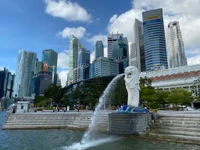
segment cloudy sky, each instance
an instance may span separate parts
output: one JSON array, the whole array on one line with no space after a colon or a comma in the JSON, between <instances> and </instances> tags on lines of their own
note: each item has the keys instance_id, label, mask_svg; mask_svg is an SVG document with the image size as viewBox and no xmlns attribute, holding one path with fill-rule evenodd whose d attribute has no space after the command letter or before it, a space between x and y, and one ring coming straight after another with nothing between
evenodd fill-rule
<instances>
[{"instance_id":1,"label":"cloudy sky","mask_svg":"<svg viewBox=\"0 0 200 150\"><path fill-rule=\"evenodd\" d=\"M189 65L197 64L200 63L200 0L121 0L45 0L0 0L0 16L1 20L0 27L0 70L4 67L8 68L11 72L15 73L15 68L19 49L22 48L28 51L36 52L39 60L42 58L42 50L51 48L58 52L58 67L59 75L62 80L63 85L67 78L69 55L69 36L73 34L78 37L85 48L91 50L91 58L93 58L94 44L96 40L103 40L105 47L105 53L107 48L106 38L107 34L119 32L124 34L128 39L129 42L134 42L134 37L133 26L135 18L142 20L142 12L148 10L159 8L163 8L165 29L170 21L179 21L185 46L185 50Z\"/></svg>"}]
</instances>

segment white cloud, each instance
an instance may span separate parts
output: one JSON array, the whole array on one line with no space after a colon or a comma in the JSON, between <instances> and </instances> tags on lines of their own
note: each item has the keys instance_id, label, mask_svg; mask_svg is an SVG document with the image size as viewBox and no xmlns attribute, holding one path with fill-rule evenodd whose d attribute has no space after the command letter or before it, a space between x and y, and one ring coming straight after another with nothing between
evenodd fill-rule
<instances>
[{"instance_id":1,"label":"white cloud","mask_svg":"<svg viewBox=\"0 0 200 150\"><path fill-rule=\"evenodd\" d=\"M69 35L73 35L80 39L81 38L83 37L86 32L86 29L83 27L79 27L75 28L65 27L67 28L63 29L64 30L58 33L57 34L57 35L62 37L63 38L68 38L71 36Z\"/></svg>"},{"instance_id":2,"label":"white cloud","mask_svg":"<svg viewBox=\"0 0 200 150\"><path fill-rule=\"evenodd\" d=\"M142 12L153 9L162 8L163 8L165 32L167 36L167 26L169 22L174 21L179 21L186 52L188 58L195 55L192 53L199 53L195 50L200 48L200 41L199 43L200 35L200 10L199 12L200 1L198 0L180 0L182 1L167 0L163 1L159 0L133 0L133 3L132 1L133 6L131 10L129 10L118 16L116 14L111 17L107 28L109 33L116 33L118 30L118 33L122 33L127 37L129 42L134 42L134 34L133 27L135 18L136 18L142 21ZM190 61L190 59L187 60Z\"/></svg>"},{"instance_id":3,"label":"white cloud","mask_svg":"<svg viewBox=\"0 0 200 150\"><path fill-rule=\"evenodd\" d=\"M68 50L64 50L64 51L59 53L58 56L58 68L65 69L67 69L69 66L69 51Z\"/></svg>"},{"instance_id":4,"label":"white cloud","mask_svg":"<svg viewBox=\"0 0 200 150\"><path fill-rule=\"evenodd\" d=\"M68 21L81 21L90 22L91 20L91 15L82 7L77 3L69 1L70 0L44 0L44 1L46 5L45 11L46 13L51 15L55 17L58 17L64 19Z\"/></svg>"},{"instance_id":5,"label":"white cloud","mask_svg":"<svg viewBox=\"0 0 200 150\"><path fill-rule=\"evenodd\" d=\"M118 16L116 14L112 16L108 25L108 31L110 34L113 33L114 33L114 34L118 32L119 33L123 33L125 37L127 37L129 42L134 41L134 34L133 27L135 20L135 18L137 18L141 20L141 15L142 11L140 10L139 10L132 9Z\"/></svg>"},{"instance_id":6,"label":"white cloud","mask_svg":"<svg viewBox=\"0 0 200 150\"><path fill-rule=\"evenodd\" d=\"M188 64L189 65L191 65L200 64L200 55L198 55L193 57L187 58Z\"/></svg>"},{"instance_id":7,"label":"white cloud","mask_svg":"<svg viewBox=\"0 0 200 150\"><path fill-rule=\"evenodd\" d=\"M107 44L107 35L97 34L99 35L94 35L94 36L90 38L86 38L86 41L91 43L91 44L95 45L96 41L102 41L105 47Z\"/></svg>"},{"instance_id":8,"label":"white cloud","mask_svg":"<svg viewBox=\"0 0 200 150\"><path fill-rule=\"evenodd\" d=\"M59 72L59 78L61 79L61 83L62 87L66 86L67 77L68 71L66 70L61 70L63 71Z\"/></svg>"}]
</instances>

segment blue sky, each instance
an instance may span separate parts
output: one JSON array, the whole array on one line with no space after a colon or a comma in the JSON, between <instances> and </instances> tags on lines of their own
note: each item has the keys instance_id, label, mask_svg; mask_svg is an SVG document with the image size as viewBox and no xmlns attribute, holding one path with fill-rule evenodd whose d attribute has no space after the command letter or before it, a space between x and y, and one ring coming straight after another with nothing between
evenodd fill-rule
<instances>
[{"instance_id":1,"label":"blue sky","mask_svg":"<svg viewBox=\"0 0 200 150\"><path fill-rule=\"evenodd\" d=\"M106 35L113 32L121 32L127 37L129 42L133 42L134 40L133 26L135 18L142 19L142 11L159 8L163 8L164 14L165 28L170 21L179 21L181 26L182 34L185 45L186 56L190 65L200 63L200 30L196 30L200 28L200 1L194 1L186 0L178 1L164 0L166 1L158 0L70 0L0 0L0 16L1 20L0 27L0 48L1 52L0 59L0 70L4 67L8 68L12 72L14 73L19 49L22 48L28 51L36 52L40 61L41 59L42 50L52 48L59 54L58 63L60 77L64 82L66 79L66 75L68 71L68 65L69 57L68 53L69 47L69 35L73 34L79 38L84 47L91 51L91 59L93 56L93 45L96 40L103 40L105 47L105 53L106 51Z\"/></svg>"}]
</instances>

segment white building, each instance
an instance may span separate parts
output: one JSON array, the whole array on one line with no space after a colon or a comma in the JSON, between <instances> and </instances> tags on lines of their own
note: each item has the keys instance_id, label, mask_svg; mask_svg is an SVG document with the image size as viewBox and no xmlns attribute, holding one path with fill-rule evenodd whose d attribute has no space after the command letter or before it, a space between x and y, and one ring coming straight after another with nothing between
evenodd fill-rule
<instances>
[{"instance_id":1,"label":"white building","mask_svg":"<svg viewBox=\"0 0 200 150\"><path fill-rule=\"evenodd\" d=\"M28 112L28 102L26 101L18 101L16 105L17 108L16 113L24 113Z\"/></svg>"},{"instance_id":2,"label":"white building","mask_svg":"<svg viewBox=\"0 0 200 150\"><path fill-rule=\"evenodd\" d=\"M186 66L187 64L187 60L185 54L184 48L184 44L182 38L181 32L179 24L179 22L175 21L174 22L170 22L168 25L168 32L167 41L168 57L169 68L172 68L182 66Z\"/></svg>"},{"instance_id":3,"label":"white building","mask_svg":"<svg viewBox=\"0 0 200 150\"><path fill-rule=\"evenodd\" d=\"M197 90L197 94L200 92L197 86L196 84L195 86L195 81L197 81L200 77L200 64L197 65L187 66L178 67L161 70L148 72L144 72L140 73L140 77L145 78L143 77L151 78L152 82L152 86L157 89L171 90L172 89L179 88L183 88L190 91L193 91L195 87L195 90Z\"/></svg>"}]
</instances>

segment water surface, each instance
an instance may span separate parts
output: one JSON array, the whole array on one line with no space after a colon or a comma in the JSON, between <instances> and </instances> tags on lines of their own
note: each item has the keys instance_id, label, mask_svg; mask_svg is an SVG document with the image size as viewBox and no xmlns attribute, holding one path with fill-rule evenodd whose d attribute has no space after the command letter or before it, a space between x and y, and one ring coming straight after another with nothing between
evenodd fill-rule
<instances>
[{"instance_id":1,"label":"water surface","mask_svg":"<svg viewBox=\"0 0 200 150\"><path fill-rule=\"evenodd\" d=\"M94 139L86 143L80 143L81 140L84 134L84 131L75 130L57 129L50 129L46 130L0 130L0 150L199 150L200 146L186 145L187 144L169 142L165 142L143 139L134 138L130 137L123 137L113 136L105 134L100 134ZM5 119L6 115L5 112L0 111L0 129Z\"/></svg>"}]
</instances>

